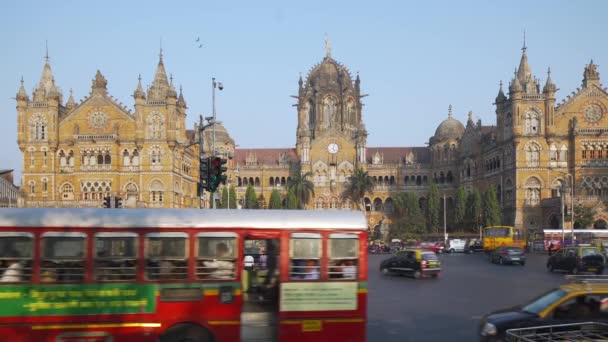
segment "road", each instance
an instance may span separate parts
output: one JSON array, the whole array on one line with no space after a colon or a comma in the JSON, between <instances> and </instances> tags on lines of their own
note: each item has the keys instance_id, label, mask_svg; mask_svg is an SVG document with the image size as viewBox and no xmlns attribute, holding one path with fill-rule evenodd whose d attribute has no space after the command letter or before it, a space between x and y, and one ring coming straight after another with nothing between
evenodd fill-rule
<instances>
[{"instance_id":1,"label":"road","mask_svg":"<svg viewBox=\"0 0 608 342\"><path fill-rule=\"evenodd\" d=\"M494 310L523 303L564 282L564 274L551 274L545 269L546 255L528 255L528 263L524 266L491 264L484 254L469 255L459 253L440 255L443 271L439 279L416 279L400 276L383 276L379 271L379 263L390 255L369 255L368 341L380 341L384 342L399 341L477 341L477 325L481 316Z\"/></svg>"}]
</instances>

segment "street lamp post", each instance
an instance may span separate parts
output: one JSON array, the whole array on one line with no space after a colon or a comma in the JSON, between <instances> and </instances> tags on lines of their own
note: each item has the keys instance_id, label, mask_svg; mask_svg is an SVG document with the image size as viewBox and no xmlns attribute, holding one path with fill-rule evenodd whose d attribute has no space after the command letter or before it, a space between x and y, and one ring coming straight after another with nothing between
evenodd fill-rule
<instances>
[{"instance_id":1,"label":"street lamp post","mask_svg":"<svg viewBox=\"0 0 608 342\"><path fill-rule=\"evenodd\" d=\"M446 212L446 196L444 192L443 197L443 219L444 237L444 245L446 249L447 247L447 231Z\"/></svg>"},{"instance_id":2,"label":"street lamp post","mask_svg":"<svg viewBox=\"0 0 608 342\"><path fill-rule=\"evenodd\" d=\"M574 198L575 194L574 183L574 178L572 174L568 172L558 171L557 172L567 176L569 180L570 184L571 208L571 226L572 240L576 239L575 238L574 227ZM563 184L560 195L561 200L562 218L562 245L564 242L564 236L565 214L565 202L563 198Z\"/></svg>"}]
</instances>

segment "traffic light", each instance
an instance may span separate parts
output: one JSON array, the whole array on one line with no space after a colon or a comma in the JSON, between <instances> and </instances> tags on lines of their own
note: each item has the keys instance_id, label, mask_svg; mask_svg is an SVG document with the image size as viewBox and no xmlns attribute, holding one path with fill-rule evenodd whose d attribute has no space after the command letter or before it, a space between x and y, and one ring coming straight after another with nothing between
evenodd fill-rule
<instances>
[{"instance_id":1,"label":"traffic light","mask_svg":"<svg viewBox=\"0 0 608 342\"><path fill-rule=\"evenodd\" d=\"M205 158L201 157L200 159L200 163L199 172L200 170L199 181L200 189L203 190L209 190L210 165L210 158Z\"/></svg>"},{"instance_id":2,"label":"traffic light","mask_svg":"<svg viewBox=\"0 0 608 342\"><path fill-rule=\"evenodd\" d=\"M104 196L104 200L103 207L106 208L112 208L111 197L112 196L106 196L105 198Z\"/></svg>"},{"instance_id":3,"label":"traffic light","mask_svg":"<svg viewBox=\"0 0 608 342\"><path fill-rule=\"evenodd\" d=\"M219 157L210 157L211 166L209 174L210 174L208 184L209 182L208 190L211 192L215 192L220 184L225 184L227 176L224 174L228 169L223 165L227 163L227 160Z\"/></svg>"},{"instance_id":4,"label":"traffic light","mask_svg":"<svg viewBox=\"0 0 608 342\"><path fill-rule=\"evenodd\" d=\"M115 200L115 206L113 207L118 208L122 208L123 204L123 202L122 198L118 197L116 197Z\"/></svg>"}]
</instances>

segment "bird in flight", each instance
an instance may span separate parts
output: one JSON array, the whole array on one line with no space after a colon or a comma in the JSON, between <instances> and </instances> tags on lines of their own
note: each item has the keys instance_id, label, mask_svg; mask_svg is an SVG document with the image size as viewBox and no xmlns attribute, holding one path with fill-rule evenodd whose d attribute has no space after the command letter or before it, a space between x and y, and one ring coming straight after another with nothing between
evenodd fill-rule
<instances>
[{"instance_id":1,"label":"bird in flight","mask_svg":"<svg viewBox=\"0 0 608 342\"><path fill-rule=\"evenodd\" d=\"M197 47L200 48L204 47L203 46L203 44L201 44Z\"/></svg>"},{"instance_id":2,"label":"bird in flight","mask_svg":"<svg viewBox=\"0 0 608 342\"><path fill-rule=\"evenodd\" d=\"M198 42L200 41L200 37L197 37L195 41Z\"/></svg>"}]
</instances>

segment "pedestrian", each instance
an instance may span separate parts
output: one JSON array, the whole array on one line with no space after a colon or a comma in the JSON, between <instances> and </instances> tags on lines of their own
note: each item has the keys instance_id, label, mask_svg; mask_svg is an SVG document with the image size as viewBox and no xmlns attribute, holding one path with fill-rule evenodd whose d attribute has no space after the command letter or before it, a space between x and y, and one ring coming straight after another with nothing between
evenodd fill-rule
<instances>
[{"instance_id":1,"label":"pedestrian","mask_svg":"<svg viewBox=\"0 0 608 342\"><path fill-rule=\"evenodd\" d=\"M548 255L550 256L552 255L552 251L554 247L553 243L551 241L548 247Z\"/></svg>"}]
</instances>

